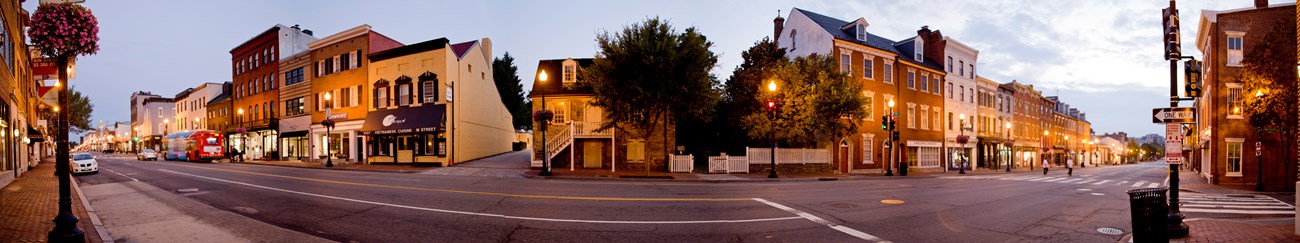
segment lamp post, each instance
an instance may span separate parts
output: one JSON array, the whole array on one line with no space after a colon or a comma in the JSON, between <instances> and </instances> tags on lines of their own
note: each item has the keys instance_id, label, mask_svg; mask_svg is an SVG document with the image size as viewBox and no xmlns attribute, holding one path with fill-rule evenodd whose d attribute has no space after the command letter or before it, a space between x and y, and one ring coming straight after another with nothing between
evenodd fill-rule
<instances>
[{"instance_id":1,"label":"lamp post","mask_svg":"<svg viewBox=\"0 0 1300 243\"><path fill-rule=\"evenodd\" d=\"M888 150L886 154L886 171L885 176L893 176L892 168L894 165L893 161L894 157L893 155L894 147L899 146L899 141L895 141L892 134L895 128L893 122L894 117L894 113L893 109L895 106L894 100L890 99L887 103L889 115L889 123L886 135L892 146L889 146Z\"/></svg>"},{"instance_id":2,"label":"lamp post","mask_svg":"<svg viewBox=\"0 0 1300 243\"><path fill-rule=\"evenodd\" d=\"M164 119L163 134L161 138L159 140L159 144L160 150L161 150L165 151L163 160L167 160L166 156L170 154L170 150L167 150L164 145L164 141L166 141L166 138L168 130L169 123L169 119Z\"/></svg>"},{"instance_id":3,"label":"lamp post","mask_svg":"<svg viewBox=\"0 0 1300 243\"><path fill-rule=\"evenodd\" d=\"M133 129L132 139L130 143L131 143L132 147L132 152L134 152L138 153L139 149L138 146L138 142L139 126L134 126Z\"/></svg>"},{"instance_id":4,"label":"lamp post","mask_svg":"<svg viewBox=\"0 0 1300 243\"><path fill-rule=\"evenodd\" d=\"M776 158L775 153L778 144L775 136L776 130L776 102L773 100L769 100L767 103L771 116L772 125L771 130L770 137L773 144L771 152L771 156L770 167L768 178L778 178L776 170L776 164L775 162ZM777 86L774 80L770 80L767 86L768 91L774 95L777 90Z\"/></svg>"},{"instance_id":5,"label":"lamp post","mask_svg":"<svg viewBox=\"0 0 1300 243\"><path fill-rule=\"evenodd\" d=\"M1040 146L1042 146L1042 153L1040 157L1045 161L1048 160L1048 153L1050 150L1049 145L1048 141L1050 133L1048 131L1044 130L1042 139L1040 139ZM1031 170L1033 170L1033 166L1034 164L1040 162L1038 161L1034 161L1031 163ZM1046 169L1046 165L1044 165L1044 169Z\"/></svg>"},{"instance_id":6,"label":"lamp post","mask_svg":"<svg viewBox=\"0 0 1300 243\"><path fill-rule=\"evenodd\" d=\"M325 142L325 151L327 159L325 167L333 167L332 159L333 155L331 153L329 145L330 135L332 127L336 124L334 122L330 116L332 112L332 106L328 106L331 100L331 96L330 92L326 92L323 96L324 100L327 105L327 115L323 121L322 120L322 125L326 127Z\"/></svg>"},{"instance_id":7,"label":"lamp post","mask_svg":"<svg viewBox=\"0 0 1300 243\"><path fill-rule=\"evenodd\" d=\"M552 176L553 174L550 167L551 167L549 162L550 158L549 148L547 146L547 142L548 138L547 133L549 120L544 119L539 122L541 126L542 134L543 164L542 169L538 176ZM538 92L541 93L542 99L542 103L541 110L546 110L546 97L543 86L538 85L539 89ZM541 82L547 82L548 78L547 73L543 70L538 75L538 80Z\"/></svg>"},{"instance_id":8,"label":"lamp post","mask_svg":"<svg viewBox=\"0 0 1300 243\"><path fill-rule=\"evenodd\" d=\"M244 113L244 109L238 107L237 112L237 119L240 119L239 124L240 129L236 129L243 131L238 133L240 133L240 143L241 147L239 153L239 159L242 163L245 159L246 147L247 139L247 128L245 128L243 123L247 120L243 115Z\"/></svg>"},{"instance_id":9,"label":"lamp post","mask_svg":"<svg viewBox=\"0 0 1300 243\"><path fill-rule=\"evenodd\" d=\"M1257 183L1254 191L1264 191L1263 177L1262 170L1263 165L1262 160L1262 144L1260 138L1260 133L1263 133L1257 129L1256 136L1257 134L1256 143L1256 150L1257 178ZM1262 90L1257 90L1255 94L1256 99L1260 99L1263 95Z\"/></svg>"},{"instance_id":10,"label":"lamp post","mask_svg":"<svg viewBox=\"0 0 1300 243\"><path fill-rule=\"evenodd\" d=\"M1009 134L1008 137L1010 140L1008 147L1007 161L1007 165L1006 172L1010 172L1011 170L1013 158L1014 138L1012 130L1011 131L1012 126L1011 122L1006 122L1005 125L1006 130L1005 131Z\"/></svg>"},{"instance_id":11,"label":"lamp post","mask_svg":"<svg viewBox=\"0 0 1300 243\"><path fill-rule=\"evenodd\" d=\"M957 142L961 145L962 157L958 158L957 162L957 166L959 169L959 174L965 174L964 165L967 157L969 156L965 147L965 143L969 141L964 132L967 128L967 123L965 119L966 118L964 113L959 113L959 135L957 138Z\"/></svg>"}]
</instances>

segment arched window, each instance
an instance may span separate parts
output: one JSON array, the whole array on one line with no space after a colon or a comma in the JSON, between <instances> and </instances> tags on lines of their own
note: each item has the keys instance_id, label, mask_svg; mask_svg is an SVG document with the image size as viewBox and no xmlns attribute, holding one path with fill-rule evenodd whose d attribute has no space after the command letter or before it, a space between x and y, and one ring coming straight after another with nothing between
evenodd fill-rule
<instances>
[{"instance_id":1,"label":"arched window","mask_svg":"<svg viewBox=\"0 0 1300 243\"><path fill-rule=\"evenodd\" d=\"M430 72L426 72L417 78L419 81L419 92L417 92L421 95L420 102L423 103L433 103L437 101L438 95L437 81L438 82L437 74Z\"/></svg>"}]
</instances>

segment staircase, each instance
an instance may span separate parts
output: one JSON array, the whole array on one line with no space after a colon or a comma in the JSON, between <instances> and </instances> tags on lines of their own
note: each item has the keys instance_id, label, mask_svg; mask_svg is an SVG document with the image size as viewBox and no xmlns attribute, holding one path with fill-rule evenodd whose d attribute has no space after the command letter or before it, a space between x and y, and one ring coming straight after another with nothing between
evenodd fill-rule
<instances>
[{"instance_id":1,"label":"staircase","mask_svg":"<svg viewBox=\"0 0 1300 243\"><path fill-rule=\"evenodd\" d=\"M555 133L555 136L546 139L546 150L548 155L547 159L551 159L564 149L570 147L574 142L573 131L574 131L572 122L567 127ZM543 164L542 160L533 160L531 167L542 167Z\"/></svg>"}]
</instances>

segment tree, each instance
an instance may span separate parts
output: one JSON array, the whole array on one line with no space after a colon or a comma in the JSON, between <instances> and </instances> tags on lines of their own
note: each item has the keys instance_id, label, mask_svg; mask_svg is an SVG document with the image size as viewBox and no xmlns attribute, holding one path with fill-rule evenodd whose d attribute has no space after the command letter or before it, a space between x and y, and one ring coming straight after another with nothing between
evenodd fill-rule
<instances>
[{"instance_id":1,"label":"tree","mask_svg":"<svg viewBox=\"0 0 1300 243\"><path fill-rule=\"evenodd\" d=\"M530 129L532 125L530 113L531 107L531 102L524 95L522 87L522 83L517 72L518 68L514 63L514 59L507 51L502 57L493 59L494 81L501 100L513 117L513 126L518 129Z\"/></svg>"},{"instance_id":2,"label":"tree","mask_svg":"<svg viewBox=\"0 0 1300 243\"><path fill-rule=\"evenodd\" d=\"M663 162L667 166L667 129L674 116L689 117L702 117L708 114L719 95L714 88L718 82L709 72L716 64L718 56L709 50L713 44L693 26L680 33L665 20L656 17L628 26L618 33L604 32L596 37L598 51L591 65L580 70L581 85L591 89L595 94L592 104L607 111L605 121L599 129L618 129L632 137L647 139L657 131L663 132L664 139L662 149L659 154L665 155ZM656 159L649 143L645 143L647 165L645 169L648 174L651 162Z\"/></svg>"},{"instance_id":3,"label":"tree","mask_svg":"<svg viewBox=\"0 0 1300 243\"><path fill-rule=\"evenodd\" d=\"M725 150L739 153L745 146L759 145L751 142L746 126L742 126L745 117L763 110L763 105L759 97L760 88L765 85L764 81L772 78L775 70L789 61L785 53L785 49L780 47L769 38L764 38L742 53L742 63L733 70L732 76L728 78L723 88L722 102L719 103L714 123L715 131L719 132L720 144L728 146Z\"/></svg>"},{"instance_id":4,"label":"tree","mask_svg":"<svg viewBox=\"0 0 1300 243\"><path fill-rule=\"evenodd\" d=\"M1292 69L1298 60L1290 53L1296 53L1296 29L1279 19L1264 36L1259 43L1253 46L1242 61L1245 70L1239 74L1239 78L1244 84L1244 100L1243 113L1249 120L1249 124L1254 127L1262 138L1266 133L1281 136L1274 141L1282 142L1283 162L1289 175L1295 171L1293 157L1298 130L1297 125L1300 121L1300 108L1296 105L1300 100L1300 85L1297 81L1296 72Z\"/></svg>"},{"instance_id":5,"label":"tree","mask_svg":"<svg viewBox=\"0 0 1300 243\"><path fill-rule=\"evenodd\" d=\"M69 128L71 133L80 133L94 129L91 123L91 115L93 112L94 104L90 102L89 98L85 96L74 88L76 86L71 86L69 90L70 94L69 101Z\"/></svg>"},{"instance_id":6,"label":"tree","mask_svg":"<svg viewBox=\"0 0 1300 243\"><path fill-rule=\"evenodd\" d=\"M836 60L828 56L813 55L806 57L797 57L790 62L784 63L774 70L770 80L776 82L778 88L776 92L763 91L757 95L758 102L771 101L776 102L778 106L775 119L766 110L758 110L745 116L742 123L749 129L749 138L757 140L765 140L772 136L781 141L785 141L793 146L814 146L818 143L845 136L857 129L858 121L865 118L864 101L861 95L863 85L852 80L844 73L839 70Z\"/></svg>"}]
</instances>

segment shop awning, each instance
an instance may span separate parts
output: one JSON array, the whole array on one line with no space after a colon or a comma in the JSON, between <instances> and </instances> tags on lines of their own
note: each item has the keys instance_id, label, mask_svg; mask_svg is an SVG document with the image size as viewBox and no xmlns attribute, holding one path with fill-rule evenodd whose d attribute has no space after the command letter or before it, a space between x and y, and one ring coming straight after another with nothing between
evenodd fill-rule
<instances>
[{"instance_id":1,"label":"shop awning","mask_svg":"<svg viewBox=\"0 0 1300 243\"><path fill-rule=\"evenodd\" d=\"M442 104L437 105L433 105L413 107L406 107L394 109L383 109L368 112L365 122L362 127L361 132L366 135L399 134L441 131L445 129L445 116L446 106Z\"/></svg>"},{"instance_id":2,"label":"shop awning","mask_svg":"<svg viewBox=\"0 0 1300 243\"><path fill-rule=\"evenodd\" d=\"M31 127L28 127L28 137L31 142L45 142L44 137L42 133L38 130L35 129Z\"/></svg>"}]
</instances>

